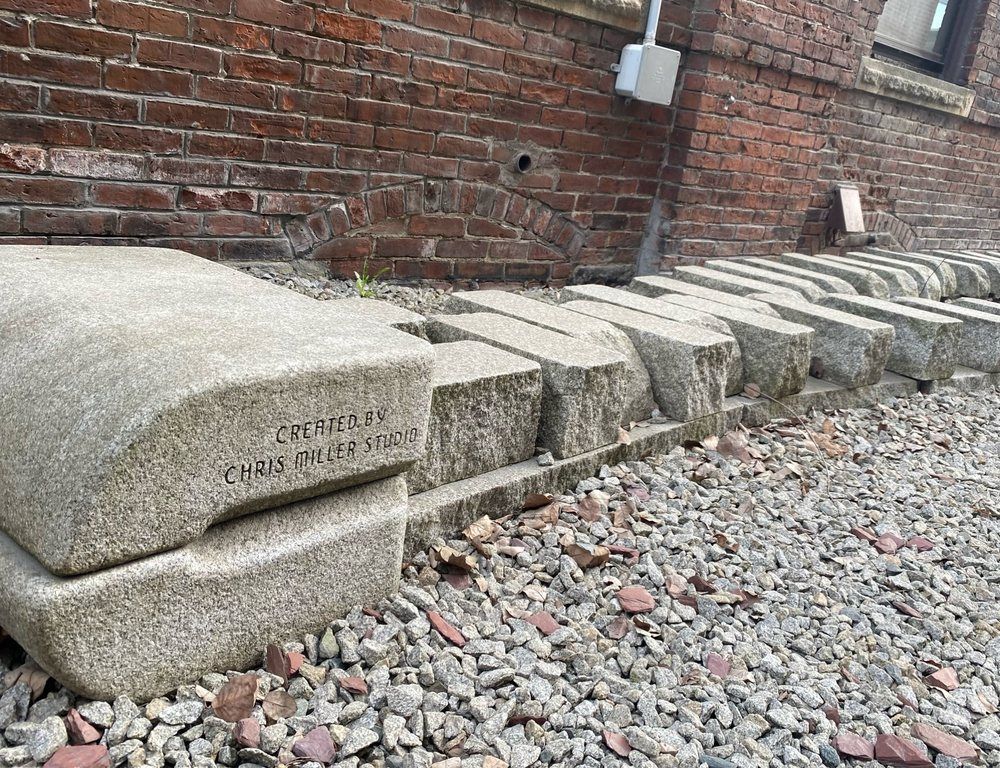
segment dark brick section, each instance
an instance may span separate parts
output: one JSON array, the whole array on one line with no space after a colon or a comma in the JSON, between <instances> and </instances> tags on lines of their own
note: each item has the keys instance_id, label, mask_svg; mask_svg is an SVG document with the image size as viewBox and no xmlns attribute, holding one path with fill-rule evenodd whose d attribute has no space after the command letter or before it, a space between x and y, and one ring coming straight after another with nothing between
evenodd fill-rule
<instances>
[{"instance_id":1,"label":"dark brick section","mask_svg":"<svg viewBox=\"0 0 1000 768\"><path fill-rule=\"evenodd\" d=\"M860 60L870 54L884 0L665 0L657 39L684 52L674 108L656 108L614 97L611 66L635 35L506 0L153 0L0 0L0 242L113 243L175 246L215 259L312 259L348 276L365 260L399 278L507 282L626 279L631 269L705 258L827 248L825 224L835 184L852 181L860 187L869 227L911 248L1000 246L1000 25L1000 0L985 0L965 60L964 82L977 93L972 112L966 119L855 91ZM514 160L527 151L532 167L517 173Z\"/></svg>"},{"instance_id":2,"label":"dark brick section","mask_svg":"<svg viewBox=\"0 0 1000 768\"><path fill-rule=\"evenodd\" d=\"M0 0L0 160L0 238L4 242L165 244L217 259L320 259L347 276L369 257L371 270L386 266L396 278L471 279L501 282L566 281L576 268L620 270L634 264L657 187L672 112L612 97L611 65L634 35L502 0L387 0L132 2L121 0ZM668 8L664 15L667 34L683 42L687 15ZM512 162L523 151L533 158L530 171L517 173Z\"/></svg>"},{"instance_id":3,"label":"dark brick section","mask_svg":"<svg viewBox=\"0 0 1000 768\"><path fill-rule=\"evenodd\" d=\"M869 230L887 233L909 248L928 248L947 243L955 247L996 247L1000 238L998 179L1000 168L1000 0L985 0L969 49L963 83L976 90L976 102L968 119L864 93L853 88L862 58L872 52L875 28L885 0L806 0L794 3L752 2L745 0L693 0L690 36L660 195L660 214L652 218L646 248L665 265L708 257L774 253L795 248L812 252L828 248L825 225L835 185L846 182L859 185Z\"/></svg>"}]
</instances>

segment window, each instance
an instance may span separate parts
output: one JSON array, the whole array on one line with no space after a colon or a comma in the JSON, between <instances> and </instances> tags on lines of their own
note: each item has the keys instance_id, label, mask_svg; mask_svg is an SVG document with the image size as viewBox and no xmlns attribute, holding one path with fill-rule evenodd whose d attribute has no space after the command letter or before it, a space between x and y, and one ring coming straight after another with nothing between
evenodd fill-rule
<instances>
[{"instance_id":1,"label":"window","mask_svg":"<svg viewBox=\"0 0 1000 768\"><path fill-rule=\"evenodd\" d=\"M954 82L960 79L973 22L982 0L887 0L876 30L875 54Z\"/></svg>"}]
</instances>

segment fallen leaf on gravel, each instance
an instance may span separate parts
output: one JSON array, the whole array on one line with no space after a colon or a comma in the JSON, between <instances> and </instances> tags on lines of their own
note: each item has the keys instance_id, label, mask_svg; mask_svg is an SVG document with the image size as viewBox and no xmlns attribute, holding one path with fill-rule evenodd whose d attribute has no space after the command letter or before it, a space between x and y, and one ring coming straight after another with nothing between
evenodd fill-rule
<instances>
[{"instance_id":1,"label":"fallen leaf on gravel","mask_svg":"<svg viewBox=\"0 0 1000 768\"><path fill-rule=\"evenodd\" d=\"M527 495L522 503L522 510L530 510L545 506L551 503L554 498L552 494L542 494L534 493Z\"/></svg>"},{"instance_id":2,"label":"fallen leaf on gravel","mask_svg":"<svg viewBox=\"0 0 1000 768\"><path fill-rule=\"evenodd\" d=\"M618 434L617 443L620 444L627 445L631 444L632 440L630 435L628 431L621 427L618 427Z\"/></svg>"},{"instance_id":3,"label":"fallen leaf on gravel","mask_svg":"<svg viewBox=\"0 0 1000 768\"><path fill-rule=\"evenodd\" d=\"M292 752L296 757L317 762L326 765L332 762L336 754L336 746L327 728L319 725L292 745Z\"/></svg>"},{"instance_id":4,"label":"fallen leaf on gravel","mask_svg":"<svg viewBox=\"0 0 1000 768\"><path fill-rule=\"evenodd\" d=\"M951 667L945 667L927 675L923 679L924 683L931 687L935 687L945 691L953 691L959 687L959 681L956 670Z\"/></svg>"},{"instance_id":5,"label":"fallen leaf on gravel","mask_svg":"<svg viewBox=\"0 0 1000 768\"><path fill-rule=\"evenodd\" d=\"M719 591L717 587L713 583L708 581L699 575L695 575L689 579L689 583L694 586L697 592L712 594Z\"/></svg>"},{"instance_id":6,"label":"fallen leaf on gravel","mask_svg":"<svg viewBox=\"0 0 1000 768\"><path fill-rule=\"evenodd\" d=\"M31 688L33 701L41 697L50 679L48 674L32 661L28 661L7 673L4 678L4 690L8 689L20 682L26 684Z\"/></svg>"},{"instance_id":7,"label":"fallen leaf on gravel","mask_svg":"<svg viewBox=\"0 0 1000 768\"><path fill-rule=\"evenodd\" d=\"M338 682L341 688L351 693L358 695L366 695L369 691L366 681L362 678L357 676L350 676L348 677L340 678Z\"/></svg>"},{"instance_id":8,"label":"fallen leaf on gravel","mask_svg":"<svg viewBox=\"0 0 1000 768\"><path fill-rule=\"evenodd\" d=\"M560 625L556 621L550 613L543 611L532 614L526 621L539 629L546 636L550 635L559 629Z\"/></svg>"},{"instance_id":9,"label":"fallen leaf on gravel","mask_svg":"<svg viewBox=\"0 0 1000 768\"><path fill-rule=\"evenodd\" d=\"M851 528L850 533L859 539L870 543L875 542L878 538L878 536L875 532L868 528L863 526L856 526Z\"/></svg>"},{"instance_id":10,"label":"fallen leaf on gravel","mask_svg":"<svg viewBox=\"0 0 1000 768\"><path fill-rule=\"evenodd\" d=\"M265 715L269 721L275 722L281 719L286 719L295 715L297 710L295 700L285 690L275 690L268 693L263 702L262 707Z\"/></svg>"},{"instance_id":11,"label":"fallen leaf on gravel","mask_svg":"<svg viewBox=\"0 0 1000 768\"><path fill-rule=\"evenodd\" d=\"M472 585L472 579L470 575L464 572L458 573L451 571L442 574L442 578L453 588L457 590L464 590Z\"/></svg>"},{"instance_id":12,"label":"fallen leaf on gravel","mask_svg":"<svg viewBox=\"0 0 1000 768\"><path fill-rule=\"evenodd\" d=\"M930 748L961 761L976 762L979 757L978 749L969 742L942 731L932 726L925 724L916 724L912 727L911 734L922 741Z\"/></svg>"},{"instance_id":13,"label":"fallen leaf on gravel","mask_svg":"<svg viewBox=\"0 0 1000 768\"><path fill-rule=\"evenodd\" d=\"M238 721L235 726L233 732L233 737L239 745L249 748L258 748L260 744L261 728L260 724L254 717L248 717Z\"/></svg>"},{"instance_id":14,"label":"fallen leaf on gravel","mask_svg":"<svg viewBox=\"0 0 1000 768\"><path fill-rule=\"evenodd\" d=\"M930 551L934 548L934 544L928 539L922 536L914 536L906 541L905 546L916 550L920 552Z\"/></svg>"},{"instance_id":15,"label":"fallen leaf on gravel","mask_svg":"<svg viewBox=\"0 0 1000 768\"><path fill-rule=\"evenodd\" d=\"M620 505L613 511L612 522L614 528L626 530L631 530L630 519L635 517L637 513L637 509L635 503L632 499L628 499L625 503Z\"/></svg>"},{"instance_id":16,"label":"fallen leaf on gravel","mask_svg":"<svg viewBox=\"0 0 1000 768\"><path fill-rule=\"evenodd\" d=\"M433 628L437 631L450 642L459 647L463 647L466 644L467 640L463 633L447 621L441 614L436 611L427 611L427 616Z\"/></svg>"},{"instance_id":17,"label":"fallen leaf on gravel","mask_svg":"<svg viewBox=\"0 0 1000 768\"><path fill-rule=\"evenodd\" d=\"M71 744L78 745L82 745L95 743L101 739L101 732L83 718L75 708L72 708L64 718L64 722Z\"/></svg>"},{"instance_id":18,"label":"fallen leaf on gravel","mask_svg":"<svg viewBox=\"0 0 1000 768\"><path fill-rule=\"evenodd\" d=\"M648 621L640 615L635 615L633 618L633 624L637 632L642 635L652 637L659 637L661 634L661 630L659 626L653 623Z\"/></svg>"},{"instance_id":19,"label":"fallen leaf on gravel","mask_svg":"<svg viewBox=\"0 0 1000 768\"><path fill-rule=\"evenodd\" d=\"M508 726L523 725L529 722L533 722L539 725L543 725L548 722L546 717L542 716L536 716L524 714L517 714L509 717L507 723ZM484 760L483 766L489 764Z\"/></svg>"},{"instance_id":20,"label":"fallen leaf on gravel","mask_svg":"<svg viewBox=\"0 0 1000 768\"><path fill-rule=\"evenodd\" d=\"M607 547L599 545L589 546L584 546L577 544L572 544L564 548L565 553L571 557L581 568L585 569L602 566L609 560L610 552Z\"/></svg>"},{"instance_id":21,"label":"fallen leaf on gravel","mask_svg":"<svg viewBox=\"0 0 1000 768\"><path fill-rule=\"evenodd\" d=\"M283 683L287 683L291 676L291 663L289 657L281 648L274 644L269 644L266 649L265 658L265 669L270 673L282 679Z\"/></svg>"},{"instance_id":22,"label":"fallen leaf on gravel","mask_svg":"<svg viewBox=\"0 0 1000 768\"><path fill-rule=\"evenodd\" d=\"M875 759L886 765L901 768L934 768L934 764L923 750L914 743L890 734L880 734L876 737L875 746Z\"/></svg>"},{"instance_id":23,"label":"fallen leaf on gravel","mask_svg":"<svg viewBox=\"0 0 1000 768\"><path fill-rule=\"evenodd\" d=\"M627 484L622 486L626 493L634 499L641 502L649 500L650 496L649 492L645 485L637 484Z\"/></svg>"},{"instance_id":24,"label":"fallen leaf on gravel","mask_svg":"<svg viewBox=\"0 0 1000 768\"><path fill-rule=\"evenodd\" d=\"M111 758L108 748L103 745L89 745L87 746L66 746L59 748L44 765L43 768L111 768Z\"/></svg>"},{"instance_id":25,"label":"fallen leaf on gravel","mask_svg":"<svg viewBox=\"0 0 1000 768\"><path fill-rule=\"evenodd\" d=\"M622 757L627 757L633 749L624 735L605 730L602 735L606 745L614 752Z\"/></svg>"},{"instance_id":26,"label":"fallen leaf on gravel","mask_svg":"<svg viewBox=\"0 0 1000 768\"><path fill-rule=\"evenodd\" d=\"M610 639L617 640L621 639L628 633L630 626L630 622L625 616L619 615L606 626L605 633Z\"/></svg>"},{"instance_id":27,"label":"fallen leaf on gravel","mask_svg":"<svg viewBox=\"0 0 1000 768\"><path fill-rule=\"evenodd\" d=\"M548 588L535 584L529 584L523 588L522 592L530 599L535 600L540 602L544 602L548 593Z\"/></svg>"},{"instance_id":28,"label":"fallen leaf on gravel","mask_svg":"<svg viewBox=\"0 0 1000 768\"><path fill-rule=\"evenodd\" d=\"M893 601L892 604L898 611L908 616L919 619L924 617L920 611L906 603L899 601Z\"/></svg>"},{"instance_id":29,"label":"fallen leaf on gravel","mask_svg":"<svg viewBox=\"0 0 1000 768\"><path fill-rule=\"evenodd\" d=\"M977 698L982 702L983 710L986 714L994 714L998 712L997 706L986 696L985 692L980 690L976 692Z\"/></svg>"},{"instance_id":30,"label":"fallen leaf on gravel","mask_svg":"<svg viewBox=\"0 0 1000 768\"><path fill-rule=\"evenodd\" d=\"M651 594L644 587L638 586L622 588L617 594L617 598L623 611L630 613L638 613L651 612L656 606L655 601Z\"/></svg>"},{"instance_id":31,"label":"fallen leaf on gravel","mask_svg":"<svg viewBox=\"0 0 1000 768\"><path fill-rule=\"evenodd\" d=\"M832 741L832 746L838 753L842 757L859 760L871 760L874 756L874 744L866 739L853 733L845 731L838 734Z\"/></svg>"},{"instance_id":32,"label":"fallen leaf on gravel","mask_svg":"<svg viewBox=\"0 0 1000 768\"><path fill-rule=\"evenodd\" d=\"M472 571L476 566L476 559L470 554L463 554L450 547L441 545L443 546L432 547L431 552L439 561L451 567L467 572Z\"/></svg>"},{"instance_id":33,"label":"fallen leaf on gravel","mask_svg":"<svg viewBox=\"0 0 1000 768\"><path fill-rule=\"evenodd\" d=\"M917 702L910 698L897 691L896 693L896 697L900 704L913 710L918 712L918 706Z\"/></svg>"},{"instance_id":34,"label":"fallen leaf on gravel","mask_svg":"<svg viewBox=\"0 0 1000 768\"><path fill-rule=\"evenodd\" d=\"M482 542L491 538L499 531L499 526L488 516L483 516L464 529L463 534L469 541L478 541Z\"/></svg>"},{"instance_id":35,"label":"fallen leaf on gravel","mask_svg":"<svg viewBox=\"0 0 1000 768\"><path fill-rule=\"evenodd\" d=\"M672 574L666 577L666 587L669 596L675 599L687 593L688 582L684 577L677 574Z\"/></svg>"},{"instance_id":36,"label":"fallen leaf on gravel","mask_svg":"<svg viewBox=\"0 0 1000 768\"><path fill-rule=\"evenodd\" d=\"M602 514L606 513L607 509L598 499L590 496L586 496L574 505L574 510L579 517L588 522L595 522Z\"/></svg>"},{"instance_id":37,"label":"fallen leaf on gravel","mask_svg":"<svg viewBox=\"0 0 1000 768\"><path fill-rule=\"evenodd\" d=\"M212 704L213 713L221 719L231 723L235 723L250 716L254 705L258 686L258 678L254 675L248 674L236 677L223 685L218 692Z\"/></svg>"},{"instance_id":38,"label":"fallen leaf on gravel","mask_svg":"<svg viewBox=\"0 0 1000 768\"><path fill-rule=\"evenodd\" d=\"M716 533L714 536L716 543L719 547L734 554L737 553L740 547L739 543L735 543L729 540L725 534L721 533Z\"/></svg>"},{"instance_id":39,"label":"fallen leaf on gravel","mask_svg":"<svg viewBox=\"0 0 1000 768\"><path fill-rule=\"evenodd\" d=\"M754 383L747 383L742 393L745 397L752 399L756 399L760 397L762 393L760 386Z\"/></svg>"},{"instance_id":40,"label":"fallen leaf on gravel","mask_svg":"<svg viewBox=\"0 0 1000 768\"><path fill-rule=\"evenodd\" d=\"M747 449L748 442L748 438L746 434L740 431L731 431L722 436L718 441L717 452L724 457L737 459L743 463L748 464L752 463L753 458Z\"/></svg>"},{"instance_id":41,"label":"fallen leaf on gravel","mask_svg":"<svg viewBox=\"0 0 1000 768\"><path fill-rule=\"evenodd\" d=\"M731 664L718 654L714 653L707 654L705 661L706 668L714 675L721 678L726 678L729 674L731 670Z\"/></svg>"},{"instance_id":42,"label":"fallen leaf on gravel","mask_svg":"<svg viewBox=\"0 0 1000 768\"><path fill-rule=\"evenodd\" d=\"M810 431L808 434L811 440L830 458L837 458L844 455L848 452L848 447L838 443L830 435Z\"/></svg>"}]
</instances>

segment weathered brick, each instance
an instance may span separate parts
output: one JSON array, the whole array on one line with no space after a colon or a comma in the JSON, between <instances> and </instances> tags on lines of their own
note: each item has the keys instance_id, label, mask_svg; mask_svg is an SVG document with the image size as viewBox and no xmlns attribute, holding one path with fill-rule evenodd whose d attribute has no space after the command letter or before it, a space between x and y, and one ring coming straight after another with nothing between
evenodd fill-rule
<instances>
[{"instance_id":1,"label":"weathered brick","mask_svg":"<svg viewBox=\"0 0 1000 768\"><path fill-rule=\"evenodd\" d=\"M97 11L96 18L99 23L108 27L137 31L172 37L184 38L187 34L189 18L187 13L136 3L124 2L120 0L97 0Z\"/></svg>"},{"instance_id":2,"label":"weathered brick","mask_svg":"<svg viewBox=\"0 0 1000 768\"><path fill-rule=\"evenodd\" d=\"M173 41L139 37L135 60L143 64L217 74L221 68L222 54L218 49Z\"/></svg>"},{"instance_id":3,"label":"weathered brick","mask_svg":"<svg viewBox=\"0 0 1000 768\"><path fill-rule=\"evenodd\" d=\"M37 20L34 26L36 47L70 53L101 57L117 57L130 55L132 50L132 35L125 33L113 32L94 26L79 26L42 20Z\"/></svg>"}]
</instances>

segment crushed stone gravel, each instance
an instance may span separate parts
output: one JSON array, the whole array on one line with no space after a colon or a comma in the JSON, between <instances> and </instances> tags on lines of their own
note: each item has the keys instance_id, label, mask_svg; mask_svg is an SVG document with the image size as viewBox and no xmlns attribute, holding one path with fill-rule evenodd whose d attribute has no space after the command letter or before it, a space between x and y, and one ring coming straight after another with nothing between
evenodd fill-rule
<instances>
[{"instance_id":1,"label":"crushed stone gravel","mask_svg":"<svg viewBox=\"0 0 1000 768\"><path fill-rule=\"evenodd\" d=\"M318 765L483 768L546 766L662 766L666 768L764 768L886 764L864 756L904 754L940 768L961 764L945 751L980 753L981 765L1000 765L1000 567L1000 392L944 393L890 401L871 409L835 412L735 432L638 462L609 467L532 510L497 510L497 521L484 520L407 563L399 595L335 621L324 631L283 646L296 670L287 681L260 669L256 706L238 728L212 712L213 696L237 673L213 674L149 704L85 702L51 684L35 698L27 676L0 695L0 766L68 765L61 750L81 727L61 727L71 708L97 731L113 765L175 767ZM290 694L295 714L268 718L263 698L277 689ZM444 565L437 554L444 545L470 557L471 571ZM22 663L8 638L0 672Z\"/></svg>"}]
</instances>

